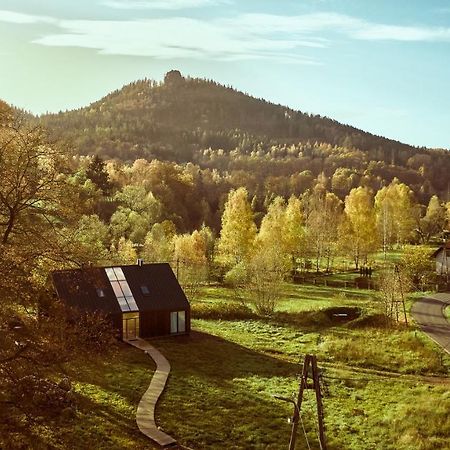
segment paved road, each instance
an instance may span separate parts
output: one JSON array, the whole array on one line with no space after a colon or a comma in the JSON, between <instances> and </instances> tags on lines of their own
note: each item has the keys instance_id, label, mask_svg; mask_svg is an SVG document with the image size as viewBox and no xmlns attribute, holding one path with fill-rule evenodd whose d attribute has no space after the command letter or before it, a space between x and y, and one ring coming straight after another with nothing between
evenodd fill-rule
<instances>
[{"instance_id":1,"label":"paved road","mask_svg":"<svg viewBox=\"0 0 450 450\"><path fill-rule=\"evenodd\" d=\"M450 293L438 293L417 301L412 308L412 315L421 328L426 333L447 352L450 353L450 323L443 314L444 308L448 305L450 305Z\"/></svg>"}]
</instances>

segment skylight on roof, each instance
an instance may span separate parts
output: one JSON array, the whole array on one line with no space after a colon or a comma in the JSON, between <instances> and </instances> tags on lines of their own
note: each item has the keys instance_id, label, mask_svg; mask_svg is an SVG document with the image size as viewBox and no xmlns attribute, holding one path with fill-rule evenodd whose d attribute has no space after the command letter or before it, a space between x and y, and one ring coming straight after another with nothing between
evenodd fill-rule
<instances>
[{"instance_id":1,"label":"skylight on roof","mask_svg":"<svg viewBox=\"0 0 450 450\"><path fill-rule=\"evenodd\" d=\"M139 309L135 301L134 297L127 281L123 272L122 268L118 267L114 267L110 268L105 268L106 274L110 282L122 312L134 311L138 311Z\"/></svg>"}]
</instances>

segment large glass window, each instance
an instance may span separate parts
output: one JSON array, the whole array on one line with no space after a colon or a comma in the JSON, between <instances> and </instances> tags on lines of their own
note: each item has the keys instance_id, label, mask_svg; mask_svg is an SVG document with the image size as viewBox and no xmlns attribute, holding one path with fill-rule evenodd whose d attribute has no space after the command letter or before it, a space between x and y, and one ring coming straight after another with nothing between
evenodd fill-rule
<instances>
[{"instance_id":1,"label":"large glass window","mask_svg":"<svg viewBox=\"0 0 450 450\"><path fill-rule=\"evenodd\" d=\"M139 309L136 303L123 271L120 267L115 267L111 268L106 268L105 271L108 278L114 291L115 295L117 299L122 312L133 311L138 311Z\"/></svg>"},{"instance_id":2,"label":"large glass window","mask_svg":"<svg viewBox=\"0 0 450 450\"><path fill-rule=\"evenodd\" d=\"M180 311L176 312L171 312L170 315L170 332L173 334L178 333L182 333L186 332L186 324L185 311Z\"/></svg>"},{"instance_id":3,"label":"large glass window","mask_svg":"<svg viewBox=\"0 0 450 450\"><path fill-rule=\"evenodd\" d=\"M123 313L123 340L133 340L139 337L140 333L139 313L133 312Z\"/></svg>"},{"instance_id":4,"label":"large glass window","mask_svg":"<svg viewBox=\"0 0 450 450\"><path fill-rule=\"evenodd\" d=\"M185 311L180 311L178 314L178 330L180 333L186 331L185 316Z\"/></svg>"},{"instance_id":5,"label":"large glass window","mask_svg":"<svg viewBox=\"0 0 450 450\"><path fill-rule=\"evenodd\" d=\"M178 333L178 313L176 312L171 312L170 315L170 332L173 333Z\"/></svg>"}]
</instances>

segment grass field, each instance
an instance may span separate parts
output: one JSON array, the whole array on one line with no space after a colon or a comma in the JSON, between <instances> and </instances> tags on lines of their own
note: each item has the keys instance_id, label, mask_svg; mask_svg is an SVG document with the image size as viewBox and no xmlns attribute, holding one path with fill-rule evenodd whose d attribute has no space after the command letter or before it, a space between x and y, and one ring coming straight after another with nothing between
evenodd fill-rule
<instances>
[{"instance_id":1,"label":"grass field","mask_svg":"<svg viewBox=\"0 0 450 450\"><path fill-rule=\"evenodd\" d=\"M22 449L58 449L62 450L81 449L109 450L132 449L142 450L153 448L136 427L135 416L136 408L143 393L147 388L153 374L154 366L152 360L142 352L125 344L120 344L111 355L74 361L69 364L64 364L57 373L49 373L49 377L58 379L64 375L70 376L77 402L77 412L74 418L57 417L52 419L35 417L23 423L22 428L15 425L13 433L6 424L0 424L0 448L5 450ZM7 445L2 441L8 431Z\"/></svg>"},{"instance_id":2,"label":"grass field","mask_svg":"<svg viewBox=\"0 0 450 450\"><path fill-rule=\"evenodd\" d=\"M159 339L152 341L171 362L172 370L167 388L157 408L157 419L162 428L185 445L195 450L236 449L287 449L290 429L287 419L292 413L290 405L273 399L274 394L289 396L297 391L301 360L306 353L316 353L322 371L325 391L324 402L327 441L330 449L371 449L422 450L447 449L450 436L450 398L448 376L450 361L435 344L413 327L385 327L379 316L379 304L371 291L287 284L276 313L271 318L253 317L243 320L224 320L220 318L223 304L234 305L234 291L220 287L206 287L193 305L194 315L207 305L218 317L193 320L191 336ZM78 399L78 411L74 419L35 422L29 430L17 433L17 448L94 449L142 449L153 447L138 431L134 419L136 407L151 378L154 368L148 356L129 346L121 343L114 355L66 365L60 370L72 378ZM313 392L308 391L302 414L311 449L318 449ZM336 322L326 311L339 305L360 311L360 317L347 323ZM297 449L307 449L306 440L300 427Z\"/></svg>"},{"instance_id":3,"label":"grass field","mask_svg":"<svg viewBox=\"0 0 450 450\"><path fill-rule=\"evenodd\" d=\"M330 449L445 449L450 435L450 397L446 378L450 361L438 348L417 330L401 328L383 328L372 322L379 307L370 292L353 290L338 293L330 288L288 285L278 313L271 319L233 320L193 320L195 332L188 338L159 340L157 344L172 363L173 371L168 388L158 411L162 425L190 447L204 449L278 449L287 447L290 429L286 419L292 412L288 405L273 399L274 394L289 396L297 389L298 364L305 353L316 353L323 371L327 393L324 399L327 436ZM342 305L361 308L362 317L349 324L333 324L321 310ZM312 393L308 393L303 415L311 446L318 449ZM204 290L200 303L217 303L225 299L232 302L233 292L222 288L209 288ZM298 449L306 448L305 438L299 437Z\"/></svg>"}]
</instances>

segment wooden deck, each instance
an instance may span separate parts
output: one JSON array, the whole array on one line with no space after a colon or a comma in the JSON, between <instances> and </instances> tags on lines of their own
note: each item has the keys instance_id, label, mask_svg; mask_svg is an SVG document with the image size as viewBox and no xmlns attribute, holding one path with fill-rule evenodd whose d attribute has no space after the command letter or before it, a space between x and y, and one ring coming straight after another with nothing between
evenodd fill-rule
<instances>
[{"instance_id":1,"label":"wooden deck","mask_svg":"<svg viewBox=\"0 0 450 450\"><path fill-rule=\"evenodd\" d=\"M155 408L160 396L164 390L170 370L170 364L166 358L154 347L146 341L142 339L126 341L129 344L142 350L152 358L156 364L156 369L154 375L148 388L142 397L138 406L136 416L136 420L139 430L162 448L178 448L176 440L158 428L155 421Z\"/></svg>"}]
</instances>

